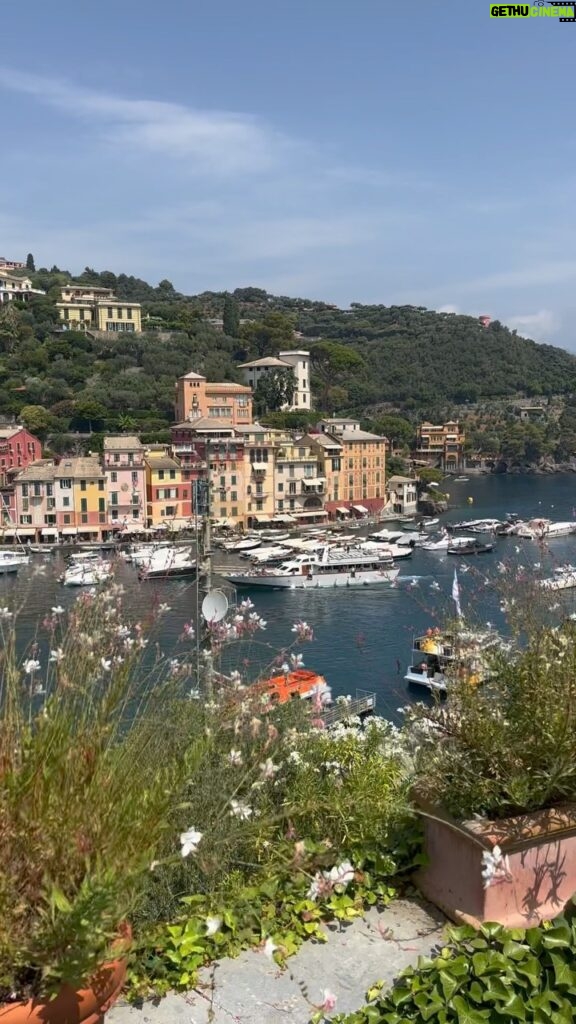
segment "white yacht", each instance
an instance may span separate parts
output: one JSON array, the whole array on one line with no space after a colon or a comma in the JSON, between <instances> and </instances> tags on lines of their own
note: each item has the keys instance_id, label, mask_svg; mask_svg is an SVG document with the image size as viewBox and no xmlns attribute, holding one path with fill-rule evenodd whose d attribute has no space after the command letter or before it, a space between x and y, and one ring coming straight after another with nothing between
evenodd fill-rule
<instances>
[{"instance_id":1,"label":"white yacht","mask_svg":"<svg viewBox=\"0 0 576 1024\"><path fill-rule=\"evenodd\" d=\"M447 532L438 538L423 542L420 546L422 550L431 551L447 551L448 547L455 547L460 546L464 547L475 540L475 536L469 536L463 535L458 537L454 537Z\"/></svg>"},{"instance_id":2,"label":"white yacht","mask_svg":"<svg viewBox=\"0 0 576 1024\"><path fill-rule=\"evenodd\" d=\"M379 552L372 553L364 552L357 548L351 548L347 551L326 546L321 546L314 552L299 555L275 568L228 573L223 577L236 586L263 587L275 589L311 589L333 587L344 587L390 583L399 575L399 569L394 567L390 559L381 557Z\"/></svg>"},{"instance_id":3,"label":"white yacht","mask_svg":"<svg viewBox=\"0 0 576 1024\"><path fill-rule=\"evenodd\" d=\"M466 680L471 686L476 686L485 681L488 675L488 652L496 647L501 647L503 642L501 637L493 630L482 632L463 630L457 633L443 632L438 629L429 629L425 634L414 638L412 649L412 663L408 668L404 678L406 682L443 695L449 690L451 680L455 678Z\"/></svg>"},{"instance_id":4,"label":"white yacht","mask_svg":"<svg viewBox=\"0 0 576 1024\"><path fill-rule=\"evenodd\" d=\"M576 532L576 523L572 521L557 522L553 522L549 519L537 518L524 523L519 523L515 532L518 537L527 539L544 540L552 539L569 535Z\"/></svg>"},{"instance_id":5,"label":"white yacht","mask_svg":"<svg viewBox=\"0 0 576 1024\"><path fill-rule=\"evenodd\" d=\"M191 557L190 547L184 546L179 548L171 547L160 549L151 555L147 561L140 562L138 576L140 580L146 580L158 578L177 578L195 576L197 571L197 561Z\"/></svg>"},{"instance_id":6,"label":"white yacht","mask_svg":"<svg viewBox=\"0 0 576 1024\"><path fill-rule=\"evenodd\" d=\"M538 584L542 589L555 591L560 590L576 588L576 566L568 564L555 569L553 577L540 580Z\"/></svg>"},{"instance_id":7,"label":"white yacht","mask_svg":"<svg viewBox=\"0 0 576 1024\"><path fill-rule=\"evenodd\" d=\"M109 564L102 562L96 562L90 560L85 562L78 562L74 563L67 568L60 580L65 586L94 586L109 579L112 574L112 568Z\"/></svg>"}]
</instances>

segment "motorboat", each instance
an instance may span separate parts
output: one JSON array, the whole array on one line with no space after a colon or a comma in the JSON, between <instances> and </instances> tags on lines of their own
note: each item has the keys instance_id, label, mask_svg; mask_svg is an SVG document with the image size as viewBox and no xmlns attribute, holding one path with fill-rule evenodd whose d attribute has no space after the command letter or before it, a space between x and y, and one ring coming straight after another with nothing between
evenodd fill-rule
<instances>
[{"instance_id":1,"label":"motorboat","mask_svg":"<svg viewBox=\"0 0 576 1024\"><path fill-rule=\"evenodd\" d=\"M152 542L133 545L127 550L122 552L121 555L127 562L137 564L143 563L150 559L154 553L167 547L171 548L175 546L169 541L156 541Z\"/></svg>"},{"instance_id":2,"label":"motorboat","mask_svg":"<svg viewBox=\"0 0 576 1024\"><path fill-rule=\"evenodd\" d=\"M277 563L284 561L291 556L291 552L289 548L281 545L269 545L248 552L242 557L247 557L253 564L257 565Z\"/></svg>"},{"instance_id":3,"label":"motorboat","mask_svg":"<svg viewBox=\"0 0 576 1024\"><path fill-rule=\"evenodd\" d=\"M368 538L379 543L404 545L414 545L422 539L422 534L414 531L394 531L385 529L368 534Z\"/></svg>"},{"instance_id":4,"label":"motorboat","mask_svg":"<svg viewBox=\"0 0 576 1024\"><path fill-rule=\"evenodd\" d=\"M290 532L272 529L265 529L260 531L259 530L259 535L262 540L271 541L278 544L290 537Z\"/></svg>"},{"instance_id":5,"label":"motorboat","mask_svg":"<svg viewBox=\"0 0 576 1024\"><path fill-rule=\"evenodd\" d=\"M421 523L421 529L429 529L439 525L440 521L439 518L433 518L425 517Z\"/></svg>"},{"instance_id":6,"label":"motorboat","mask_svg":"<svg viewBox=\"0 0 576 1024\"><path fill-rule=\"evenodd\" d=\"M147 562L140 563L138 577L141 581L145 580L163 578L179 578L197 575L197 561L191 557L191 553L188 547L175 548L169 547L155 552Z\"/></svg>"},{"instance_id":7,"label":"motorboat","mask_svg":"<svg viewBox=\"0 0 576 1024\"><path fill-rule=\"evenodd\" d=\"M358 544L359 549L366 552L378 552L382 558L388 557L396 561L400 559L404 559L411 558L413 554L413 549L411 545L388 544L384 544L369 540Z\"/></svg>"},{"instance_id":8,"label":"motorboat","mask_svg":"<svg viewBox=\"0 0 576 1024\"><path fill-rule=\"evenodd\" d=\"M412 661L404 677L406 682L443 695L448 691L451 681L457 679L466 681L472 686L476 686L485 681L489 673L489 653L502 645L502 640L495 631L478 632L467 630L456 632L443 632L438 629L430 629L423 635L417 636L413 639L412 650Z\"/></svg>"},{"instance_id":9,"label":"motorboat","mask_svg":"<svg viewBox=\"0 0 576 1024\"><path fill-rule=\"evenodd\" d=\"M225 579L237 586L254 587L264 587L272 589L310 589L333 587L347 587L391 583L400 574L391 559L381 556L380 552L365 552L358 548L351 548L347 551L328 546L321 546L314 552L300 554L276 568L253 570L223 574Z\"/></svg>"},{"instance_id":10,"label":"motorboat","mask_svg":"<svg viewBox=\"0 0 576 1024\"><path fill-rule=\"evenodd\" d=\"M476 538L472 536L464 536L454 537L446 532L441 536L435 539L433 538L420 544L421 550L428 551L445 551L450 547L465 546L471 542L475 542Z\"/></svg>"},{"instance_id":11,"label":"motorboat","mask_svg":"<svg viewBox=\"0 0 576 1024\"><path fill-rule=\"evenodd\" d=\"M556 568L553 577L540 580L538 584L542 589L555 591L560 590L576 588L576 566L568 564Z\"/></svg>"},{"instance_id":12,"label":"motorboat","mask_svg":"<svg viewBox=\"0 0 576 1024\"><path fill-rule=\"evenodd\" d=\"M94 586L99 584L108 580L112 574L112 568L109 564L102 562L95 562L91 560L84 562L77 562L69 566L59 581L65 586Z\"/></svg>"},{"instance_id":13,"label":"motorboat","mask_svg":"<svg viewBox=\"0 0 576 1024\"><path fill-rule=\"evenodd\" d=\"M461 556L476 555L490 553L494 547L493 543L484 543L475 538L465 543L450 544L447 548L447 554Z\"/></svg>"},{"instance_id":14,"label":"motorboat","mask_svg":"<svg viewBox=\"0 0 576 1024\"><path fill-rule=\"evenodd\" d=\"M17 550L13 551L0 551L0 573L8 573L17 571L22 566L30 564L30 556Z\"/></svg>"},{"instance_id":15,"label":"motorboat","mask_svg":"<svg viewBox=\"0 0 576 1024\"><path fill-rule=\"evenodd\" d=\"M469 478L465 476L460 476L453 478L453 482L469 482Z\"/></svg>"},{"instance_id":16,"label":"motorboat","mask_svg":"<svg viewBox=\"0 0 576 1024\"><path fill-rule=\"evenodd\" d=\"M485 519L464 520L464 521L448 524L447 528L451 531L462 530L466 530L474 532L492 532L501 524L500 520L492 518L483 518Z\"/></svg>"},{"instance_id":17,"label":"motorboat","mask_svg":"<svg viewBox=\"0 0 576 1024\"><path fill-rule=\"evenodd\" d=\"M248 551L261 546L263 541L258 537L246 537L239 540L237 540L226 542L222 545L225 550L232 553Z\"/></svg>"},{"instance_id":18,"label":"motorboat","mask_svg":"<svg viewBox=\"0 0 576 1024\"><path fill-rule=\"evenodd\" d=\"M516 535L521 538L536 540L553 539L569 535L576 532L576 525L573 521L553 522L551 520L542 518L535 518L523 523L519 523L516 530Z\"/></svg>"}]
</instances>

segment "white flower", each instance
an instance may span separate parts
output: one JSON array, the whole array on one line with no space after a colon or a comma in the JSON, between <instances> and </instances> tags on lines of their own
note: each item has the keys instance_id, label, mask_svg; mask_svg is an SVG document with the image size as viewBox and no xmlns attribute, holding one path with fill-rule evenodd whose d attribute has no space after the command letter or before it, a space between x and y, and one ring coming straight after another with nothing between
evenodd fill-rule
<instances>
[{"instance_id":1,"label":"white flower","mask_svg":"<svg viewBox=\"0 0 576 1024\"><path fill-rule=\"evenodd\" d=\"M284 662L281 666L281 672L285 675L289 674L290 669L290 665L286 662Z\"/></svg>"},{"instance_id":2,"label":"white flower","mask_svg":"<svg viewBox=\"0 0 576 1024\"><path fill-rule=\"evenodd\" d=\"M292 750L288 756L288 760L291 764L298 765L302 763L302 759L301 754L296 750Z\"/></svg>"},{"instance_id":3,"label":"white flower","mask_svg":"<svg viewBox=\"0 0 576 1024\"><path fill-rule=\"evenodd\" d=\"M269 936L265 942L263 948L263 952L265 956L272 960L274 952L278 949L278 947Z\"/></svg>"},{"instance_id":4,"label":"white flower","mask_svg":"<svg viewBox=\"0 0 576 1024\"><path fill-rule=\"evenodd\" d=\"M39 671L41 667L41 663L34 659L29 659L24 662L24 670L26 674L32 674L37 671Z\"/></svg>"},{"instance_id":5,"label":"white flower","mask_svg":"<svg viewBox=\"0 0 576 1024\"><path fill-rule=\"evenodd\" d=\"M5 606L0 607L0 620L8 620L13 617L13 613Z\"/></svg>"},{"instance_id":6,"label":"white flower","mask_svg":"<svg viewBox=\"0 0 576 1024\"><path fill-rule=\"evenodd\" d=\"M254 606L253 602L248 598L241 602L239 607L242 612L250 611Z\"/></svg>"},{"instance_id":7,"label":"white flower","mask_svg":"<svg viewBox=\"0 0 576 1024\"><path fill-rule=\"evenodd\" d=\"M274 777L279 770L279 766L274 764L271 758L268 758L265 762L260 764L261 774L263 779L270 779Z\"/></svg>"},{"instance_id":8,"label":"white flower","mask_svg":"<svg viewBox=\"0 0 576 1024\"><path fill-rule=\"evenodd\" d=\"M165 603L161 603L158 607L158 615L162 615L170 611L172 607Z\"/></svg>"},{"instance_id":9,"label":"white flower","mask_svg":"<svg viewBox=\"0 0 576 1024\"><path fill-rule=\"evenodd\" d=\"M303 658L303 654L291 654L290 659L293 669L298 669L304 666Z\"/></svg>"},{"instance_id":10,"label":"white flower","mask_svg":"<svg viewBox=\"0 0 576 1024\"><path fill-rule=\"evenodd\" d=\"M109 659L105 659L103 656L100 660L100 662L102 669L106 672L110 671L112 666L112 661Z\"/></svg>"},{"instance_id":11,"label":"white flower","mask_svg":"<svg viewBox=\"0 0 576 1024\"><path fill-rule=\"evenodd\" d=\"M187 857L190 854L196 854L198 846L204 834L194 829L190 829L182 834L180 834L181 854L183 858Z\"/></svg>"},{"instance_id":12,"label":"white flower","mask_svg":"<svg viewBox=\"0 0 576 1024\"><path fill-rule=\"evenodd\" d=\"M237 766L241 766L243 762L242 754L239 750L231 749L228 755L228 761L230 765Z\"/></svg>"},{"instance_id":13,"label":"white flower","mask_svg":"<svg viewBox=\"0 0 576 1024\"><path fill-rule=\"evenodd\" d=\"M56 648L58 649L52 650L51 649L49 658L50 662L58 663L64 659L64 653L61 647Z\"/></svg>"},{"instance_id":14,"label":"white flower","mask_svg":"<svg viewBox=\"0 0 576 1024\"><path fill-rule=\"evenodd\" d=\"M491 851L484 851L482 855L482 876L484 888L488 888L494 880L510 879L510 868L508 856L504 856L499 845L495 845Z\"/></svg>"},{"instance_id":15,"label":"white flower","mask_svg":"<svg viewBox=\"0 0 576 1024\"><path fill-rule=\"evenodd\" d=\"M253 810L245 803L234 799L230 801L231 810L231 814L241 820L247 820L252 816Z\"/></svg>"},{"instance_id":16,"label":"white flower","mask_svg":"<svg viewBox=\"0 0 576 1024\"><path fill-rule=\"evenodd\" d=\"M353 881L355 872L353 866L349 860L347 860L332 868L326 877L336 885L342 885L346 886L349 882Z\"/></svg>"},{"instance_id":17,"label":"white flower","mask_svg":"<svg viewBox=\"0 0 576 1024\"><path fill-rule=\"evenodd\" d=\"M51 611L53 615L58 616L64 614L65 609L61 606L57 605L59 606L52 607Z\"/></svg>"},{"instance_id":18,"label":"white flower","mask_svg":"<svg viewBox=\"0 0 576 1024\"><path fill-rule=\"evenodd\" d=\"M216 917L208 916L205 921L206 927L206 935L211 936L217 933L220 929L222 924L222 920L220 917Z\"/></svg>"}]
</instances>

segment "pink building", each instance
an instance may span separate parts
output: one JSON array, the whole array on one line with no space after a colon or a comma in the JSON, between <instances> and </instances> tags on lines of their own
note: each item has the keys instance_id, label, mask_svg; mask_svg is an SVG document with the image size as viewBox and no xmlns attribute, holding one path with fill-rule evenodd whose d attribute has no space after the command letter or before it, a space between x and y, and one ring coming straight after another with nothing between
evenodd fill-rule
<instances>
[{"instance_id":1,"label":"pink building","mask_svg":"<svg viewBox=\"0 0 576 1024\"><path fill-rule=\"evenodd\" d=\"M55 501L55 481L56 467L53 461L40 459L19 473L14 480L14 523L3 532L6 537L26 537L50 541L56 540L58 534Z\"/></svg>"},{"instance_id":2,"label":"pink building","mask_svg":"<svg viewBox=\"0 0 576 1024\"><path fill-rule=\"evenodd\" d=\"M138 437L131 435L115 435L104 438L103 454L108 507L108 520L113 524L121 526L132 527L139 525L144 526L146 522L146 473L144 459L145 450Z\"/></svg>"},{"instance_id":3,"label":"pink building","mask_svg":"<svg viewBox=\"0 0 576 1024\"><path fill-rule=\"evenodd\" d=\"M1 526L10 528L17 524L16 501L14 479L17 474L31 463L40 459L42 455L41 442L25 428L21 424L0 428L0 496Z\"/></svg>"}]
</instances>

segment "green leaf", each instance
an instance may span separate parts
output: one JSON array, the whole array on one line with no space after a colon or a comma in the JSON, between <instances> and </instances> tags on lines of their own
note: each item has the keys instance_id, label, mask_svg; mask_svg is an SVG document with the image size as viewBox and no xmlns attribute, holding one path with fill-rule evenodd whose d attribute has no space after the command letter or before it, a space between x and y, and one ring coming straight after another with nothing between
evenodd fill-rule
<instances>
[{"instance_id":1,"label":"green leaf","mask_svg":"<svg viewBox=\"0 0 576 1024\"><path fill-rule=\"evenodd\" d=\"M558 954L550 953L550 957L554 971L556 985L559 986L572 988L576 987L576 973L566 961Z\"/></svg>"},{"instance_id":2,"label":"green leaf","mask_svg":"<svg viewBox=\"0 0 576 1024\"><path fill-rule=\"evenodd\" d=\"M555 948L566 948L571 945L572 937L571 930L566 923L549 929L542 934L542 945L546 948L550 949Z\"/></svg>"},{"instance_id":3,"label":"green leaf","mask_svg":"<svg viewBox=\"0 0 576 1024\"><path fill-rule=\"evenodd\" d=\"M447 1003L451 998L458 989L460 984L457 979L452 976L445 970L439 970L439 979L444 997Z\"/></svg>"},{"instance_id":4,"label":"green leaf","mask_svg":"<svg viewBox=\"0 0 576 1024\"><path fill-rule=\"evenodd\" d=\"M484 1024L484 1021L488 1020L490 1015L490 1010L478 1010L470 1006L466 1000L460 995L455 995L452 1001L452 1008L456 1011L457 1015L458 1024Z\"/></svg>"},{"instance_id":5,"label":"green leaf","mask_svg":"<svg viewBox=\"0 0 576 1024\"><path fill-rule=\"evenodd\" d=\"M516 965L516 970L518 974L526 976L531 981L534 986L536 986L540 979L541 973L540 961L535 957L531 957L524 960Z\"/></svg>"},{"instance_id":6,"label":"green leaf","mask_svg":"<svg viewBox=\"0 0 576 1024\"><path fill-rule=\"evenodd\" d=\"M494 976L486 979L486 987L484 991L484 1002L491 1002L504 1001L509 998L510 992L509 988L500 977Z\"/></svg>"},{"instance_id":7,"label":"green leaf","mask_svg":"<svg viewBox=\"0 0 576 1024\"><path fill-rule=\"evenodd\" d=\"M472 956L472 964L474 972L477 977L481 977L487 972L489 965L489 957L484 953L477 953Z\"/></svg>"},{"instance_id":8,"label":"green leaf","mask_svg":"<svg viewBox=\"0 0 576 1024\"><path fill-rule=\"evenodd\" d=\"M513 993L505 1003L498 1007L500 1013L522 1021L526 1020L526 1010L524 1002L520 996L516 993Z\"/></svg>"},{"instance_id":9,"label":"green leaf","mask_svg":"<svg viewBox=\"0 0 576 1024\"><path fill-rule=\"evenodd\" d=\"M502 951L504 957L517 961L524 959L528 951L528 947L517 942L509 940L505 942Z\"/></svg>"}]
</instances>

